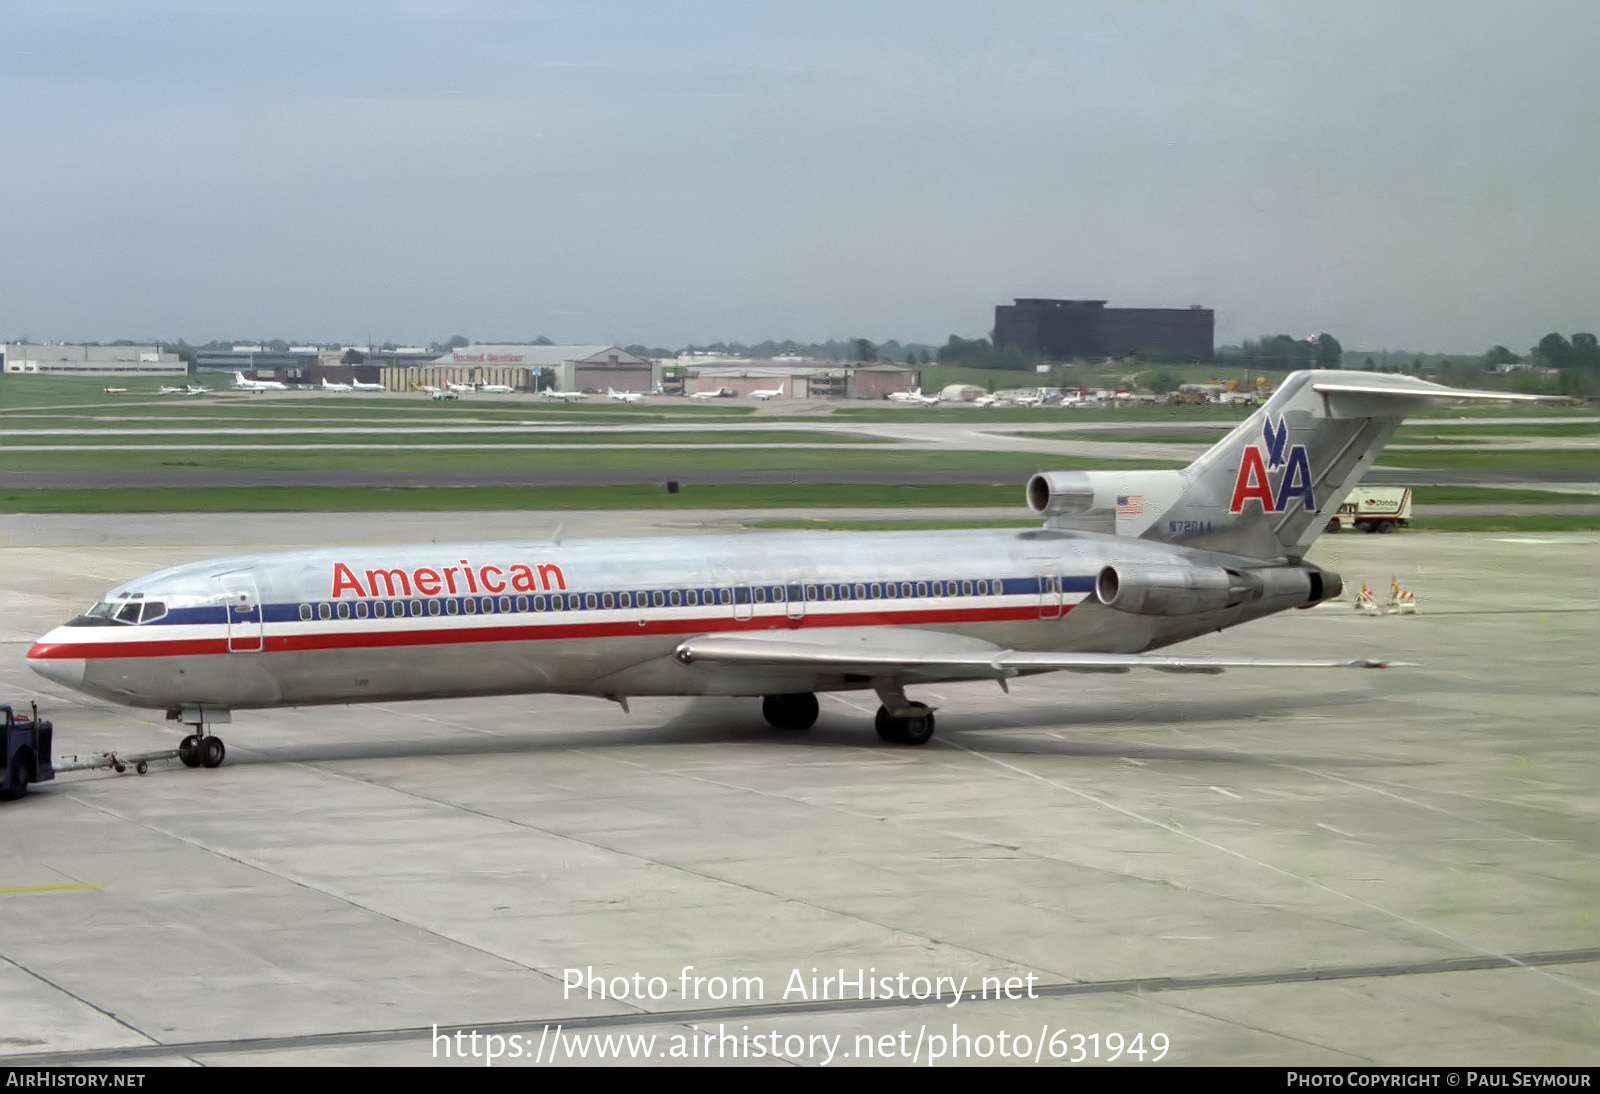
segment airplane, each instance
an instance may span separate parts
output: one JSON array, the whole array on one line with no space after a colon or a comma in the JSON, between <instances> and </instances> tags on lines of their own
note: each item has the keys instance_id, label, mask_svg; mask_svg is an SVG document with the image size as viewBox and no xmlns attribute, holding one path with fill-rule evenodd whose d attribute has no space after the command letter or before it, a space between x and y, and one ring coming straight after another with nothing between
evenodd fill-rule
<instances>
[{"instance_id":1,"label":"airplane","mask_svg":"<svg viewBox=\"0 0 1600 1094\"><path fill-rule=\"evenodd\" d=\"M478 390L472 383L462 384L446 381L446 389L457 394L470 394L474 393Z\"/></svg>"},{"instance_id":2,"label":"airplane","mask_svg":"<svg viewBox=\"0 0 1600 1094\"><path fill-rule=\"evenodd\" d=\"M929 406L937 405L941 400L938 396L923 396L921 389L917 387L907 392L894 392L887 395L888 400L899 402L919 402L924 405Z\"/></svg>"},{"instance_id":3,"label":"airplane","mask_svg":"<svg viewBox=\"0 0 1600 1094\"><path fill-rule=\"evenodd\" d=\"M108 387L104 389L104 394L120 394L127 393L129 389L122 387Z\"/></svg>"},{"instance_id":4,"label":"airplane","mask_svg":"<svg viewBox=\"0 0 1600 1094\"><path fill-rule=\"evenodd\" d=\"M546 398L564 401L575 400L582 400L586 398L586 394L581 391L562 391L551 388L547 388L540 392L540 395Z\"/></svg>"},{"instance_id":5,"label":"airplane","mask_svg":"<svg viewBox=\"0 0 1600 1094\"><path fill-rule=\"evenodd\" d=\"M1307 550L1407 416L1458 399L1536 400L1537 396L1459 390L1403 375L1320 370L1292 373L1265 405L1183 470L1038 472L1026 486L1026 502L1045 522L1036 529L699 536L610 540L321 547L241 555L177 565L117 585L86 612L41 636L26 653L30 668L59 685L131 707L164 710L188 732L176 751L187 767L219 767L226 748L211 728L248 709L537 693L586 695L618 702L641 696L762 696L762 715L774 728L802 730L816 722L819 692L872 691L880 700L874 728L891 745L923 745L935 731L934 709L906 692L938 682L993 681L1052 671L1099 673L1144 669L1211 675L1229 668L1384 668L1385 659L1258 658L1150 652L1221 629L1341 597L1341 577L1306 560Z\"/></svg>"},{"instance_id":6,"label":"airplane","mask_svg":"<svg viewBox=\"0 0 1600 1094\"><path fill-rule=\"evenodd\" d=\"M323 391L347 393L355 390L351 384L339 382L330 382L325 376L321 382L321 387Z\"/></svg>"},{"instance_id":7,"label":"airplane","mask_svg":"<svg viewBox=\"0 0 1600 1094\"><path fill-rule=\"evenodd\" d=\"M714 389L703 390L690 393L689 398L697 400L707 400L734 396L734 389L727 387L719 387Z\"/></svg>"},{"instance_id":8,"label":"airplane","mask_svg":"<svg viewBox=\"0 0 1600 1094\"><path fill-rule=\"evenodd\" d=\"M190 384L182 387L160 386L157 393L161 395L199 395L208 393L208 389L198 385ZM117 389L107 388L107 394L126 391L126 389Z\"/></svg>"},{"instance_id":9,"label":"airplane","mask_svg":"<svg viewBox=\"0 0 1600 1094\"><path fill-rule=\"evenodd\" d=\"M750 398L766 401L776 397L784 397L786 381L780 383L776 389L766 390L757 390L749 393Z\"/></svg>"},{"instance_id":10,"label":"airplane","mask_svg":"<svg viewBox=\"0 0 1600 1094\"><path fill-rule=\"evenodd\" d=\"M978 397L973 400L974 405L981 407L990 407L1003 404L1009 401L999 396L990 394Z\"/></svg>"},{"instance_id":11,"label":"airplane","mask_svg":"<svg viewBox=\"0 0 1600 1094\"><path fill-rule=\"evenodd\" d=\"M434 401L455 400L459 398L457 393L451 386L443 389L435 386L423 384L413 384L414 388L428 394Z\"/></svg>"},{"instance_id":12,"label":"airplane","mask_svg":"<svg viewBox=\"0 0 1600 1094\"><path fill-rule=\"evenodd\" d=\"M476 390L481 393L500 394L509 394L514 393L514 388L508 385L491 384L479 382L476 386Z\"/></svg>"},{"instance_id":13,"label":"airplane","mask_svg":"<svg viewBox=\"0 0 1600 1094\"><path fill-rule=\"evenodd\" d=\"M158 394L163 395L186 395L190 393L188 387L167 386L163 385L158 388Z\"/></svg>"},{"instance_id":14,"label":"airplane","mask_svg":"<svg viewBox=\"0 0 1600 1094\"><path fill-rule=\"evenodd\" d=\"M380 383L367 383L363 382L358 379L352 379L351 384L352 389L359 392L382 392L386 390L385 386Z\"/></svg>"},{"instance_id":15,"label":"airplane","mask_svg":"<svg viewBox=\"0 0 1600 1094\"><path fill-rule=\"evenodd\" d=\"M643 395L631 391L625 392L618 392L608 387L607 392L608 397L629 404L634 404L643 400Z\"/></svg>"},{"instance_id":16,"label":"airplane","mask_svg":"<svg viewBox=\"0 0 1600 1094\"><path fill-rule=\"evenodd\" d=\"M209 389L203 386L194 384L188 384L184 392L189 395L201 395L209 393Z\"/></svg>"},{"instance_id":17,"label":"airplane","mask_svg":"<svg viewBox=\"0 0 1600 1094\"><path fill-rule=\"evenodd\" d=\"M248 380L237 370L234 374L234 389L257 393L275 390L288 390L284 383L276 381Z\"/></svg>"},{"instance_id":18,"label":"airplane","mask_svg":"<svg viewBox=\"0 0 1600 1094\"><path fill-rule=\"evenodd\" d=\"M1018 406L1029 407L1036 407L1042 405L1045 400L1045 396L1039 392L1031 395L1023 395L1015 397L1014 401Z\"/></svg>"}]
</instances>

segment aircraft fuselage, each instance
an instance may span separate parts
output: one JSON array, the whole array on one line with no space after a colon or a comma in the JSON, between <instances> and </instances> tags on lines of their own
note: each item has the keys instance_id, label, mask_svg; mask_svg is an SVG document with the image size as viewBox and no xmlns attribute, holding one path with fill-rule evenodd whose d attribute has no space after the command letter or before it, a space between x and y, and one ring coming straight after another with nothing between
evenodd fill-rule
<instances>
[{"instance_id":1,"label":"aircraft fuselage","mask_svg":"<svg viewBox=\"0 0 1600 1094\"><path fill-rule=\"evenodd\" d=\"M695 694L744 695L867 688L869 681L821 671L810 675L681 663L672 654L683 640L709 633L840 630L889 626L977 638L1016 650L1141 652L1282 609L1258 603L1180 617L1141 616L1104 607L1092 595L1097 573L1108 563L1261 566L1260 561L1087 533L1027 530L993 532L796 534L548 543L529 542L311 549L221 558L157 571L113 589L94 611L41 637L28 654L31 666L53 680L122 704L172 710L189 704L242 708L548 692L620 696Z\"/></svg>"}]
</instances>

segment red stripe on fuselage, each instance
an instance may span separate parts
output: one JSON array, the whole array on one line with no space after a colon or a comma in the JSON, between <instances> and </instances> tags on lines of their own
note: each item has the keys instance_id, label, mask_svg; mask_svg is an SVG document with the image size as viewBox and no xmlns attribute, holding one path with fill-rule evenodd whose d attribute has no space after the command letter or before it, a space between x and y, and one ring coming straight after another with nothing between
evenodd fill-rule
<instances>
[{"instance_id":1,"label":"red stripe on fuselage","mask_svg":"<svg viewBox=\"0 0 1600 1094\"><path fill-rule=\"evenodd\" d=\"M721 616L693 619L618 620L599 622L556 622L563 613L546 613L547 623L282 634L263 631L261 653L335 649L373 649L408 646L665 635L689 636L724 631L823 629L831 627L1006 622L1059 618L1042 615L1039 603L1006 607L903 610L879 610L798 617L765 615L743 620ZM228 654L230 638L223 635L214 637L107 642L36 642L27 655L29 659L103 659ZM234 637L241 653L254 651L255 635ZM1064 616L1074 605L1062 604L1060 611ZM463 617L436 617L441 621Z\"/></svg>"}]
</instances>

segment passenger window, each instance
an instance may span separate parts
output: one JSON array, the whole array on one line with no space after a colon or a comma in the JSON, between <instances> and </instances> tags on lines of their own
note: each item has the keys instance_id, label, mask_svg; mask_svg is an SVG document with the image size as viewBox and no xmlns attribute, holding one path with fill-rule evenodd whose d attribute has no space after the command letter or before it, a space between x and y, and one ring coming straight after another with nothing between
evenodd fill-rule
<instances>
[{"instance_id":1,"label":"passenger window","mask_svg":"<svg viewBox=\"0 0 1600 1094\"><path fill-rule=\"evenodd\" d=\"M515 601L516 611L519 613L524 613L528 611L529 607L529 601L527 597L523 596L518 596Z\"/></svg>"},{"instance_id":2,"label":"passenger window","mask_svg":"<svg viewBox=\"0 0 1600 1094\"><path fill-rule=\"evenodd\" d=\"M691 606L697 606L699 602L699 597L698 590L693 589L685 590L685 603Z\"/></svg>"},{"instance_id":3,"label":"passenger window","mask_svg":"<svg viewBox=\"0 0 1600 1094\"><path fill-rule=\"evenodd\" d=\"M372 608L374 618L383 618L387 616L388 612L388 603L380 600L373 603Z\"/></svg>"},{"instance_id":4,"label":"passenger window","mask_svg":"<svg viewBox=\"0 0 1600 1094\"><path fill-rule=\"evenodd\" d=\"M720 600L723 605L728 605L732 603L732 591L728 589L724 589L720 591Z\"/></svg>"},{"instance_id":5,"label":"passenger window","mask_svg":"<svg viewBox=\"0 0 1600 1094\"><path fill-rule=\"evenodd\" d=\"M962 581L962 595L967 596L971 596L973 593L973 583L970 581Z\"/></svg>"},{"instance_id":6,"label":"passenger window","mask_svg":"<svg viewBox=\"0 0 1600 1094\"><path fill-rule=\"evenodd\" d=\"M872 599L875 600L880 599L882 595L882 589L880 584L875 583L870 586L870 594Z\"/></svg>"},{"instance_id":7,"label":"passenger window","mask_svg":"<svg viewBox=\"0 0 1600 1094\"><path fill-rule=\"evenodd\" d=\"M499 610L503 613L509 613L511 610L511 597L502 596L499 601Z\"/></svg>"},{"instance_id":8,"label":"passenger window","mask_svg":"<svg viewBox=\"0 0 1600 1094\"><path fill-rule=\"evenodd\" d=\"M664 606L665 602L665 594L661 591L654 591L652 598L654 606L659 607Z\"/></svg>"},{"instance_id":9,"label":"passenger window","mask_svg":"<svg viewBox=\"0 0 1600 1094\"><path fill-rule=\"evenodd\" d=\"M832 601L835 597L835 587L831 584L823 585L823 594L824 600Z\"/></svg>"},{"instance_id":10,"label":"passenger window","mask_svg":"<svg viewBox=\"0 0 1600 1094\"><path fill-rule=\"evenodd\" d=\"M303 622L311 619L313 615L312 609L309 604L303 603L299 605L299 617Z\"/></svg>"},{"instance_id":11,"label":"passenger window","mask_svg":"<svg viewBox=\"0 0 1600 1094\"><path fill-rule=\"evenodd\" d=\"M854 591L855 599L862 600L866 598L866 586L863 584L855 584Z\"/></svg>"},{"instance_id":12,"label":"passenger window","mask_svg":"<svg viewBox=\"0 0 1600 1094\"><path fill-rule=\"evenodd\" d=\"M902 597L909 598L913 596L912 588L912 584L908 582L905 582L900 584L900 594Z\"/></svg>"},{"instance_id":13,"label":"passenger window","mask_svg":"<svg viewBox=\"0 0 1600 1094\"><path fill-rule=\"evenodd\" d=\"M319 619L324 620L330 619L332 615L332 611L331 607L328 603L324 602L318 604L317 610Z\"/></svg>"},{"instance_id":14,"label":"passenger window","mask_svg":"<svg viewBox=\"0 0 1600 1094\"><path fill-rule=\"evenodd\" d=\"M926 597L928 594L928 586L926 582L918 582L916 585L916 595L919 597Z\"/></svg>"},{"instance_id":15,"label":"passenger window","mask_svg":"<svg viewBox=\"0 0 1600 1094\"><path fill-rule=\"evenodd\" d=\"M462 602L462 609L465 614L475 614L477 609L477 602L471 598L464 598Z\"/></svg>"},{"instance_id":16,"label":"passenger window","mask_svg":"<svg viewBox=\"0 0 1600 1094\"><path fill-rule=\"evenodd\" d=\"M596 608L598 603L596 593L585 594L584 600L586 608L592 610Z\"/></svg>"},{"instance_id":17,"label":"passenger window","mask_svg":"<svg viewBox=\"0 0 1600 1094\"><path fill-rule=\"evenodd\" d=\"M420 617L423 613L423 602L419 600L414 600L410 602L410 615L413 617Z\"/></svg>"},{"instance_id":18,"label":"passenger window","mask_svg":"<svg viewBox=\"0 0 1600 1094\"><path fill-rule=\"evenodd\" d=\"M819 592L817 585L807 585L805 591L805 598L809 601L817 601Z\"/></svg>"},{"instance_id":19,"label":"passenger window","mask_svg":"<svg viewBox=\"0 0 1600 1094\"><path fill-rule=\"evenodd\" d=\"M885 587L888 598L897 598L899 594L898 586L894 583L888 583Z\"/></svg>"},{"instance_id":20,"label":"passenger window","mask_svg":"<svg viewBox=\"0 0 1600 1094\"><path fill-rule=\"evenodd\" d=\"M358 601L355 606L355 614L357 618L366 618L368 614L368 607L366 601Z\"/></svg>"},{"instance_id":21,"label":"passenger window","mask_svg":"<svg viewBox=\"0 0 1600 1094\"><path fill-rule=\"evenodd\" d=\"M753 599L754 603L765 603L766 597L766 591L765 587L758 586L753 589Z\"/></svg>"},{"instance_id":22,"label":"passenger window","mask_svg":"<svg viewBox=\"0 0 1600 1094\"><path fill-rule=\"evenodd\" d=\"M346 602L340 602L336 609L338 618L343 619L349 618L350 614L350 605Z\"/></svg>"},{"instance_id":23,"label":"passenger window","mask_svg":"<svg viewBox=\"0 0 1600 1094\"><path fill-rule=\"evenodd\" d=\"M603 607L609 609L615 607L615 597L611 592L603 593L602 600Z\"/></svg>"},{"instance_id":24,"label":"passenger window","mask_svg":"<svg viewBox=\"0 0 1600 1094\"><path fill-rule=\"evenodd\" d=\"M481 600L481 610L485 613L493 613L495 610L495 603L494 598L485 596Z\"/></svg>"},{"instance_id":25,"label":"passenger window","mask_svg":"<svg viewBox=\"0 0 1600 1094\"><path fill-rule=\"evenodd\" d=\"M580 610L582 606L582 600L579 594L569 594L567 598L567 605L570 610Z\"/></svg>"},{"instance_id":26,"label":"passenger window","mask_svg":"<svg viewBox=\"0 0 1600 1094\"><path fill-rule=\"evenodd\" d=\"M433 599L428 602L428 612L430 616L438 616L442 614L441 600Z\"/></svg>"},{"instance_id":27,"label":"passenger window","mask_svg":"<svg viewBox=\"0 0 1600 1094\"><path fill-rule=\"evenodd\" d=\"M669 601L670 605L675 607L681 604L680 590L674 589L669 592Z\"/></svg>"},{"instance_id":28,"label":"passenger window","mask_svg":"<svg viewBox=\"0 0 1600 1094\"><path fill-rule=\"evenodd\" d=\"M451 615L457 615L459 610L458 602L453 598L445 599L445 604L444 609L446 614Z\"/></svg>"}]
</instances>

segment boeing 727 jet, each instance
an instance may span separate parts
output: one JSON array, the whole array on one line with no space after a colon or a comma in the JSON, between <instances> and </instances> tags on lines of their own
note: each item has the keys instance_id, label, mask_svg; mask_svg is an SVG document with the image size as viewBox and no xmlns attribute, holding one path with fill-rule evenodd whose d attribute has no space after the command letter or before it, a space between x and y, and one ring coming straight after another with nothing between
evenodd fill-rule
<instances>
[{"instance_id":1,"label":"boeing 727 jet","mask_svg":"<svg viewBox=\"0 0 1600 1094\"><path fill-rule=\"evenodd\" d=\"M935 732L934 711L907 693L944 681L995 681L1048 671L1214 673L1229 668L1384 667L1382 658L1260 659L1154 652L1194 637L1341 595L1341 577L1305 561L1309 547L1407 415L1459 399L1532 398L1457 390L1403 376L1318 370L1291 374L1267 404L1184 470L1045 472L1031 478L1025 498L1044 525L1026 530L713 536L554 543L540 541L321 548L241 555L172 567L120 584L80 616L43 635L27 653L31 668L61 685L129 706L161 710L190 727L178 751L189 766L217 766L225 749L210 727L252 708L538 693L583 694L626 703L631 696L761 696L763 716L776 728L806 728L818 717L818 692L869 690L879 697L876 732L891 744L922 744Z\"/></svg>"}]
</instances>

